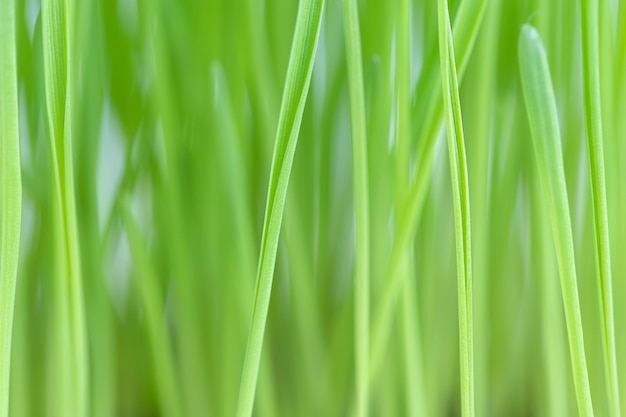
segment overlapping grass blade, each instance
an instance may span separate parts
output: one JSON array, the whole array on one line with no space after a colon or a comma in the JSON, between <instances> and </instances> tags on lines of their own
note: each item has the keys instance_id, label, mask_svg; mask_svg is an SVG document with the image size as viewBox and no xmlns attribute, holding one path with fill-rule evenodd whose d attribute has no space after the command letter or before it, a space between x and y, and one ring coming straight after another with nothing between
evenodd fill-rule
<instances>
[{"instance_id":1,"label":"overlapping grass blade","mask_svg":"<svg viewBox=\"0 0 626 417\"><path fill-rule=\"evenodd\" d=\"M600 299L606 384L606 388L611 416L617 417L621 416L620 407L613 308L612 282L606 188L600 85L599 21L599 9L598 0L579 0L581 7L580 11L582 32L582 51L584 102L587 131L587 138L593 209Z\"/></svg>"},{"instance_id":2,"label":"overlapping grass blade","mask_svg":"<svg viewBox=\"0 0 626 417\"><path fill-rule=\"evenodd\" d=\"M243 369L236 415L240 417L250 416L252 412L266 321L270 298L278 243L290 173L311 78L324 4L324 0L301 0L299 7L292 47L281 106L271 169L256 286L253 313Z\"/></svg>"},{"instance_id":3,"label":"overlapping grass blade","mask_svg":"<svg viewBox=\"0 0 626 417\"><path fill-rule=\"evenodd\" d=\"M418 225L429 184L432 177L433 155L438 131L443 119L443 110L442 99L438 89L430 86L439 84L439 75L436 60L428 64L419 80L416 92L418 100L414 100L412 124L413 132L417 139L417 151L416 155L417 169L414 182L408 191L406 197L398 211L399 221L398 233L394 238L389 264L385 274L386 280L382 293L381 300L375 310L373 318L371 365L370 375L375 375L381 364L386 336L389 329L395 303L402 288L401 269L403 253L409 247ZM482 20L486 6L486 0L466 0L461 2L454 21L453 35L459 60L457 71L461 80L470 57Z\"/></svg>"},{"instance_id":4,"label":"overlapping grass blade","mask_svg":"<svg viewBox=\"0 0 626 417\"><path fill-rule=\"evenodd\" d=\"M474 392L472 283L471 246L470 207L468 173L456 66L454 54L454 48L449 16L447 0L438 0L439 44L443 93L444 111L446 115L447 134L452 184L452 192L454 208L456 247L458 302L461 375L461 405L462 415L466 417L474 415Z\"/></svg>"},{"instance_id":5,"label":"overlapping grass blade","mask_svg":"<svg viewBox=\"0 0 626 417\"><path fill-rule=\"evenodd\" d=\"M547 59L539 34L533 27L524 24L519 39L519 61L522 84L537 162L548 206L561 281L561 285L568 333L572 365L579 412L582 417L593 416L593 410L584 348L583 331L579 302L570 215L564 171L557 111Z\"/></svg>"},{"instance_id":6,"label":"overlapping grass blade","mask_svg":"<svg viewBox=\"0 0 626 417\"><path fill-rule=\"evenodd\" d=\"M49 363L56 374L55 389L59 391L52 401L58 415L74 416L87 416L89 388L87 342L83 302L81 272L76 220L72 155L72 117L74 72L71 54L73 33L73 4L64 0L43 0L42 6L43 47L47 119L52 157L55 243L55 307L54 350L55 359Z\"/></svg>"},{"instance_id":7,"label":"overlapping grass blade","mask_svg":"<svg viewBox=\"0 0 626 417\"><path fill-rule=\"evenodd\" d=\"M0 3L0 206L0 358L0 417L7 417L9 407L9 388L11 361L11 347L15 293L19 254L22 200L18 105L16 22L17 18L15 0L5 0Z\"/></svg>"}]
</instances>

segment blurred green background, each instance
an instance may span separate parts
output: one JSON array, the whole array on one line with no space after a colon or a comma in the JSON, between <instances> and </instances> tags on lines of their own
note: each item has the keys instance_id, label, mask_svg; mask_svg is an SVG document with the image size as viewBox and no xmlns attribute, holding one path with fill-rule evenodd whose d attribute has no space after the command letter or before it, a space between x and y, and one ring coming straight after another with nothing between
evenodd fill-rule
<instances>
[{"instance_id":1,"label":"blurred green background","mask_svg":"<svg viewBox=\"0 0 626 417\"><path fill-rule=\"evenodd\" d=\"M235 412L251 315L271 159L298 4L295 0L74 0L70 51L75 61L72 155L88 352L90 416L232 416ZM558 106L575 248L588 369L596 415L608 416L582 88L580 15L575 4L566 0L454 0L449 3L453 23L462 9L478 32L474 44L470 35L454 32L458 64L465 63L460 81L471 200L474 285L476 416L569 416L577 414L558 273L546 205L539 180L521 89L516 44L521 25L530 22L540 30L547 52ZM366 100L370 206L371 305L374 312L382 301L394 239L394 220L398 215L397 187L412 185L420 168L426 173L424 197L411 242L401 294L386 322L380 364L370 377L370 416L460 416L458 319L453 207L441 100L436 1L411 0L410 17L399 13L399 0L361 0L359 6ZM354 345L353 288L355 236L348 84L341 0L327 0L313 73L288 190L256 396L254 416L349 416L354 404ZM58 416L53 405L58 391L54 337L60 332L55 313L52 161L45 105L41 1L17 0L16 21L23 194L23 220L11 358L10 416ZM600 64L618 361L622 405L626 404L626 108L626 0L604 0L600 2ZM398 20L409 18L410 138L409 184L398 184L395 138L398 114Z\"/></svg>"}]
</instances>

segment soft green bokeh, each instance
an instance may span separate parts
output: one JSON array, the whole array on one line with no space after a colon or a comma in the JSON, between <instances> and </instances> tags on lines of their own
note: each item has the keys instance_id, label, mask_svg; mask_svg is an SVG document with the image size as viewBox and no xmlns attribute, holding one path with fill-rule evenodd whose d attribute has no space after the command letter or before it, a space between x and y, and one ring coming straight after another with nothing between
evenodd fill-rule
<instances>
[{"instance_id":1,"label":"soft green bokeh","mask_svg":"<svg viewBox=\"0 0 626 417\"><path fill-rule=\"evenodd\" d=\"M243 378L255 378L253 416L460 416L462 407L455 225L439 53L437 0L0 0L3 6L15 4L14 25L0 26L1 68L10 67L9 31L15 30L18 114L14 124L0 126L0 132L19 131L23 204L10 364L9 417L234 416ZM596 417L617 415L609 384L617 378L622 408L626 405L626 91L626 0L448 0L462 114L470 204L475 416L572 416L578 413L553 237L522 91L517 45L523 23L536 27L545 47L557 109L591 399ZM295 117L279 130L281 107L296 106L303 89L308 90L290 174L283 213L275 234L279 239L258 370L244 368L254 303L266 207L275 145L286 146ZM594 210L591 183L603 180L589 163L589 147L597 143L597 126L587 130L587 117L601 118L608 224ZM609 267L611 278L618 378L607 376L607 307L600 296L600 270L605 278ZM318 44L307 26L292 49L299 4L324 4ZM0 222L0 237L18 228L19 215ZM42 14L42 2L66 10L65 18ZM1 109L11 109L12 90L0 91ZM306 59L315 56L310 87L306 88ZM291 79L303 83L284 89L290 61L295 61ZM583 35L592 42L597 28L597 46L583 50ZM583 29L581 7L599 12L588 16ZM597 258L596 229L600 230L602 258Z\"/></svg>"}]
</instances>

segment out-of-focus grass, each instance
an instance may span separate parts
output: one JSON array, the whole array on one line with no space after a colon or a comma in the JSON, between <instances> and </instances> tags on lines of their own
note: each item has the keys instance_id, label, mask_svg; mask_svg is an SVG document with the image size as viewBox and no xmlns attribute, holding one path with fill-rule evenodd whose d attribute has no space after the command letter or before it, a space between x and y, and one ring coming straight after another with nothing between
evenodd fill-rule
<instances>
[{"instance_id":1,"label":"out-of-focus grass","mask_svg":"<svg viewBox=\"0 0 626 417\"><path fill-rule=\"evenodd\" d=\"M616 416L626 397L626 309L626 263L621 255L626 246L626 172L621 162L626 156L626 2L581 0L576 6L562 0L448 0L450 33L440 31L437 2L429 0L265 0L0 0L0 169L2 218L0 222L0 417L6 406L10 416L230 416L236 414L262 416L448 416L474 413L478 416L569 416L579 410L574 381L581 385L580 353L572 366L568 336L573 328L585 338L572 341L584 354L589 379L581 414ZM561 139L553 148L562 154L562 187L544 193L522 89L517 43L524 23L534 24L545 46ZM565 309L571 317L573 297L560 298L558 261L563 251L555 251L547 202L561 198L560 228L571 230L568 284L577 284L581 320L566 328ZM447 145L458 144L460 123L444 129L451 108L454 120L463 120L466 172L465 197L451 187L465 170L451 168ZM454 231L459 195L471 211L471 235L458 241ZM460 359L469 343L458 331L465 310L467 331L473 331L473 375ZM448 105L442 84L442 74L457 74L459 107ZM462 288L473 309L459 309L457 267L473 278ZM440 55L440 33L448 33L456 64ZM459 247L472 248L471 257L456 257ZM14 309L11 288L17 275ZM476 402L466 401L473 386Z\"/></svg>"},{"instance_id":2,"label":"out-of-focus grass","mask_svg":"<svg viewBox=\"0 0 626 417\"><path fill-rule=\"evenodd\" d=\"M16 6L14 1L5 1L0 6L0 174L0 373L0 417L7 417L9 408L9 391L13 321L20 238L22 199L21 171L20 166L20 140L18 110L18 94L16 24Z\"/></svg>"}]
</instances>

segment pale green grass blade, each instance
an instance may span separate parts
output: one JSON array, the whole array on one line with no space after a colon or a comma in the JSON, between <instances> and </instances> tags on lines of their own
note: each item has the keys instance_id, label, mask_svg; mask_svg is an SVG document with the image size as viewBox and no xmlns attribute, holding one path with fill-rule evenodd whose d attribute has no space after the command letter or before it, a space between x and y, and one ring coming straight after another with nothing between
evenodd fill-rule
<instances>
[{"instance_id":1,"label":"pale green grass blade","mask_svg":"<svg viewBox=\"0 0 626 417\"><path fill-rule=\"evenodd\" d=\"M299 7L291 53L280 112L269 184L254 303L253 313L242 375L236 415L240 417L250 416L252 412L270 297L279 238L289 178L303 114L310 83L324 5L324 0L301 0Z\"/></svg>"},{"instance_id":2,"label":"pale green grass blade","mask_svg":"<svg viewBox=\"0 0 626 417\"><path fill-rule=\"evenodd\" d=\"M52 400L58 407L58 414L70 416L87 416L89 390L87 341L82 293L82 288L75 208L74 186L72 156L72 116L73 62L71 56L73 11L71 2L67 3L63 0L47 0L42 3L43 46L47 118L54 176L53 181L55 213L56 287L58 292L55 300L59 330L57 335L58 363L50 365L59 368L59 381L54 387L60 391L59 398Z\"/></svg>"},{"instance_id":3,"label":"pale green grass blade","mask_svg":"<svg viewBox=\"0 0 626 417\"><path fill-rule=\"evenodd\" d=\"M356 406L356 416L365 417L368 413L369 335L369 285L370 277L369 254L370 250L368 176L368 167L364 83L360 34L357 4L357 0L343 0L344 12L344 21L350 100L351 129L352 135L353 179L356 219L355 246L356 244L354 285L355 305L355 372L357 401Z\"/></svg>"},{"instance_id":4,"label":"pale green grass blade","mask_svg":"<svg viewBox=\"0 0 626 417\"><path fill-rule=\"evenodd\" d=\"M180 384L176 375L165 319L163 304L163 298L159 291L157 277L153 269L136 221L126 200L122 203L122 212L124 224L137 275L135 283L146 319L148 336L152 352L153 368L158 389L163 415L169 417L181 417L185 415L179 393Z\"/></svg>"},{"instance_id":5,"label":"pale green grass blade","mask_svg":"<svg viewBox=\"0 0 626 417\"><path fill-rule=\"evenodd\" d=\"M439 45L444 106L444 111L446 115L448 144L450 163L454 209L457 271L460 357L461 371L461 410L464 417L475 415L474 397L473 321L472 292L471 237L469 187L467 161L466 155L456 66L452 33L448 11L447 0L439 0L438 6L439 36Z\"/></svg>"},{"instance_id":6,"label":"pale green grass blade","mask_svg":"<svg viewBox=\"0 0 626 417\"><path fill-rule=\"evenodd\" d=\"M553 247L551 242L548 216L545 212L545 199L541 189L541 183L538 173L534 173L533 180L532 209L535 220L534 225L535 243L533 249L536 254L537 276L542 278L540 285L542 317L542 342L543 358L546 387L547 404L545 405L546 415L556 417L568 414L567 385L563 383L562 376L566 373L567 362L562 353L567 351L565 329L559 293L558 283L554 280L545 278L553 276L558 272Z\"/></svg>"},{"instance_id":7,"label":"pale green grass blade","mask_svg":"<svg viewBox=\"0 0 626 417\"><path fill-rule=\"evenodd\" d=\"M396 112L394 124L396 136L395 151L395 168L394 195L397 208L400 208L406 199L410 183L410 144L412 123L411 111L411 26L412 6L410 0L403 0L397 3L396 20L396 35L395 90ZM410 253L410 248L406 246L401 262L401 278L403 285L401 304L401 320L405 367L405 398L408 414L412 416L418 416L427 415L425 402L422 359L417 290L414 261ZM401 234L401 217L398 209L394 227L394 235Z\"/></svg>"},{"instance_id":8,"label":"pale green grass blade","mask_svg":"<svg viewBox=\"0 0 626 417\"><path fill-rule=\"evenodd\" d=\"M521 78L534 147L540 174L548 206L561 281L561 285L567 325L572 365L579 412L582 417L593 416L593 410L584 347L583 332L576 277L576 273L570 215L564 171L557 111L547 59L539 34L533 27L526 25L522 29L519 41L519 58Z\"/></svg>"},{"instance_id":9,"label":"pale green grass blade","mask_svg":"<svg viewBox=\"0 0 626 417\"><path fill-rule=\"evenodd\" d=\"M16 283L20 242L22 199L18 105L17 56L16 39L16 0L5 0L0 3L0 233L0 398L0 417L7 417L9 408L9 390L11 363L11 347Z\"/></svg>"},{"instance_id":10,"label":"pale green grass blade","mask_svg":"<svg viewBox=\"0 0 626 417\"><path fill-rule=\"evenodd\" d=\"M605 174L602 117L600 90L599 16L598 0L580 0L581 8L580 12L582 27L582 46L584 101L587 131L587 138L595 234L601 312L605 370L609 408L611 415L617 417L621 416L620 407L613 306L613 290L610 253L609 230Z\"/></svg>"}]
</instances>

